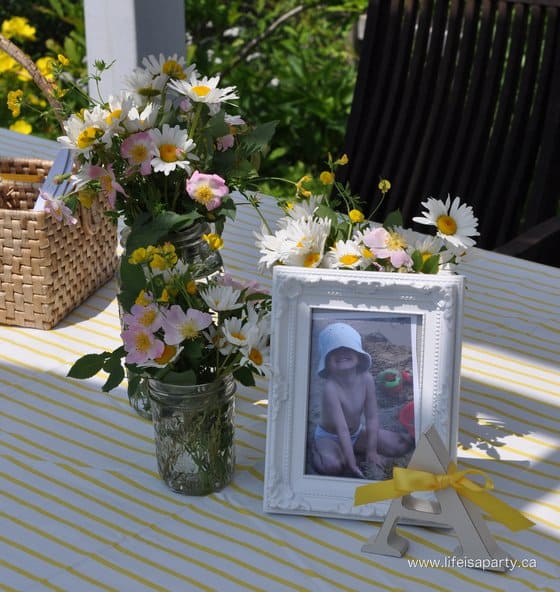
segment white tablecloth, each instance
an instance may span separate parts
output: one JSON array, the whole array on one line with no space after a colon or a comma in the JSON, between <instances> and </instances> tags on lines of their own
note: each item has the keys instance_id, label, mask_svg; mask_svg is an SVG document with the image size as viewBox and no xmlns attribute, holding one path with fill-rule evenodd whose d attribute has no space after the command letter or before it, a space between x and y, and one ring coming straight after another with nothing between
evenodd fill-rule
<instances>
[{"instance_id":1,"label":"white tablecloth","mask_svg":"<svg viewBox=\"0 0 560 592\"><path fill-rule=\"evenodd\" d=\"M109 282L51 331L0 326L0 591L126 591L255 590L364 591L368 590L441 591L516 591L560 589L560 496L558 487L560 462L560 270L475 249L471 259L461 270L467 279L458 455L461 468L483 468L494 480L498 496L537 522L532 529L514 534L493 521L487 524L502 548L527 565L504 575L442 565L457 543L450 532L406 526L398 529L411 543L404 559L363 554L359 548L379 527L375 523L262 513L267 384L262 380L255 389L239 388L237 414L237 465L233 484L217 494L201 498L179 496L169 491L157 474L151 425L130 409L123 386L108 394L100 393L103 375L85 382L65 377L70 366L80 354L114 348L120 343L114 281ZM225 257L228 269L239 278L255 279L270 286L270 278L257 277L252 232L260 226L254 212L247 206L227 231ZM440 567L411 565L414 559L441 561Z\"/></svg>"}]
</instances>

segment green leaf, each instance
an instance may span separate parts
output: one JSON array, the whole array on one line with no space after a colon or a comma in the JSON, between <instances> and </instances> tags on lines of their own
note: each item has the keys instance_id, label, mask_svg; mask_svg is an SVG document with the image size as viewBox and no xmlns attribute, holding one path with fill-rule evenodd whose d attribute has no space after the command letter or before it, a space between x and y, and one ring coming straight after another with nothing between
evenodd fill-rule
<instances>
[{"instance_id":1,"label":"green leaf","mask_svg":"<svg viewBox=\"0 0 560 592\"><path fill-rule=\"evenodd\" d=\"M145 286L145 279L143 271L140 265L133 265L128 262L127 256L121 258L119 271L121 290L118 296L119 302L126 311L129 311L141 291Z\"/></svg>"},{"instance_id":2,"label":"green leaf","mask_svg":"<svg viewBox=\"0 0 560 592\"><path fill-rule=\"evenodd\" d=\"M403 226L403 220L401 212L398 210L394 210L388 214L384 222L383 226L386 228L392 228L396 226Z\"/></svg>"},{"instance_id":3,"label":"green leaf","mask_svg":"<svg viewBox=\"0 0 560 592\"><path fill-rule=\"evenodd\" d=\"M253 373L248 367L244 366L237 369L233 372L233 376L244 386L254 386L255 382Z\"/></svg>"},{"instance_id":4,"label":"green leaf","mask_svg":"<svg viewBox=\"0 0 560 592\"><path fill-rule=\"evenodd\" d=\"M276 130L277 123L276 121L272 121L260 125L254 128L252 131L242 138L242 144L250 153L259 151L269 144Z\"/></svg>"},{"instance_id":5,"label":"green leaf","mask_svg":"<svg viewBox=\"0 0 560 592\"><path fill-rule=\"evenodd\" d=\"M165 211L154 218L150 220L146 221L145 217L139 217L132 227L126 243L126 251L128 255L137 248L158 244L164 240L170 233L181 227L185 227L191 224L201 217L200 213L194 212L182 215L169 211Z\"/></svg>"},{"instance_id":6,"label":"green leaf","mask_svg":"<svg viewBox=\"0 0 560 592\"><path fill-rule=\"evenodd\" d=\"M104 352L101 354L86 354L77 360L70 369L67 375L68 376L73 378L82 379L90 378L96 374L102 369L106 359L110 356L110 352Z\"/></svg>"},{"instance_id":7,"label":"green leaf","mask_svg":"<svg viewBox=\"0 0 560 592\"><path fill-rule=\"evenodd\" d=\"M421 253L417 250L415 250L411 255L411 257L413 261L413 270L416 272L420 272L422 268L423 264L423 258Z\"/></svg>"},{"instance_id":8,"label":"green leaf","mask_svg":"<svg viewBox=\"0 0 560 592\"><path fill-rule=\"evenodd\" d=\"M183 372L175 372L171 371L165 374L165 383L179 385L196 385L196 373L192 370L187 370Z\"/></svg>"},{"instance_id":9,"label":"green leaf","mask_svg":"<svg viewBox=\"0 0 560 592\"><path fill-rule=\"evenodd\" d=\"M440 258L439 254L435 254L428 258L424 263L422 268L422 272L429 274L436 274L439 270L439 266Z\"/></svg>"},{"instance_id":10,"label":"green leaf","mask_svg":"<svg viewBox=\"0 0 560 592\"><path fill-rule=\"evenodd\" d=\"M214 116L209 119L207 125L207 129L213 138L216 138L227 135L229 132L229 125L225 121L225 111L221 110Z\"/></svg>"},{"instance_id":11,"label":"green leaf","mask_svg":"<svg viewBox=\"0 0 560 592\"><path fill-rule=\"evenodd\" d=\"M123 381L125 374L124 370L119 363L119 366L114 368L110 373L108 379L102 387L103 392L108 392L117 386Z\"/></svg>"}]
</instances>

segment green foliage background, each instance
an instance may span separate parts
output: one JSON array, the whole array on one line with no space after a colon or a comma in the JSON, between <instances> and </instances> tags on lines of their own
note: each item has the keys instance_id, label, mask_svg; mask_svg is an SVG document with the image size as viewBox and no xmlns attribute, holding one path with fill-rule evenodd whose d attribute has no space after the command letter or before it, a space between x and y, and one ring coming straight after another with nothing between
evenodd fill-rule
<instances>
[{"instance_id":1,"label":"green foliage background","mask_svg":"<svg viewBox=\"0 0 560 592\"><path fill-rule=\"evenodd\" d=\"M356 77L357 58L351 37L352 29L361 13L366 12L367 0L327 0L323 2L288 0L185 0L185 11L187 34L187 61L194 61L202 74L222 74L222 84L238 86L242 111L257 122L278 121L277 130L268 157L262 167L262 174L295 178L307 172L318 173L329 151L337 155L341 150ZM86 73L84 60L85 44L82 1L68 0L3 0L0 6L0 22L14 16L25 16L37 29L36 41L17 43L34 59L47 55L56 58L57 53L64 53L72 62L71 74L77 80ZM0 76L0 127L9 127L13 121L5 101L8 91L22 86L15 76ZM29 118L34 134L55 137L59 132L53 119L22 111L22 117ZM30 83L26 83L25 92L39 94Z\"/></svg>"}]
</instances>

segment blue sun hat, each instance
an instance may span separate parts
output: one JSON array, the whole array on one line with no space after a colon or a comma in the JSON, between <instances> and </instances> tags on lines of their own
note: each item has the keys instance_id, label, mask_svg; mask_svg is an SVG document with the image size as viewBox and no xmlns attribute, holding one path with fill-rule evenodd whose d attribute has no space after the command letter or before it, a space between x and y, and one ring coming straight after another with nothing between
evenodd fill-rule
<instances>
[{"instance_id":1,"label":"blue sun hat","mask_svg":"<svg viewBox=\"0 0 560 592\"><path fill-rule=\"evenodd\" d=\"M344 347L354 350L359 356L358 371L361 372L367 371L371 365L371 356L363 350L361 336L354 328L345 323L333 323L324 328L319 335L319 352L320 358L318 370L318 375L323 378L327 376L326 360L329 353L339 348Z\"/></svg>"}]
</instances>

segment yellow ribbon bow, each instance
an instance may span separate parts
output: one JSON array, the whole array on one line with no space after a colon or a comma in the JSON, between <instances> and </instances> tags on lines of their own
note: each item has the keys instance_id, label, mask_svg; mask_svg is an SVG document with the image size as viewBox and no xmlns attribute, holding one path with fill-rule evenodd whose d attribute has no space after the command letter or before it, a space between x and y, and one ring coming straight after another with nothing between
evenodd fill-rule
<instances>
[{"instance_id":1,"label":"yellow ribbon bow","mask_svg":"<svg viewBox=\"0 0 560 592\"><path fill-rule=\"evenodd\" d=\"M494 519L514 531L522 530L535 525L520 512L488 492L493 489L493 481L483 472L475 469L458 471L455 463L451 462L446 474L434 474L424 471L406 468L394 467L393 472L393 479L357 487L355 494L354 505L361 505L400 497L418 491L434 491L452 487L461 496L475 504ZM484 478L484 484L480 485L465 476L470 474L477 474Z\"/></svg>"}]
</instances>

